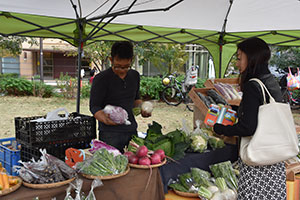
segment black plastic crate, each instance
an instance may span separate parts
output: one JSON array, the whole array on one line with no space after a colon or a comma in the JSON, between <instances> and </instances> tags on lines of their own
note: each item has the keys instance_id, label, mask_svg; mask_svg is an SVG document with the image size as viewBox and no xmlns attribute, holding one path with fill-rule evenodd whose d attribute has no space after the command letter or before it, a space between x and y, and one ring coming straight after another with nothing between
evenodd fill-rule
<instances>
[{"instance_id":1,"label":"black plastic crate","mask_svg":"<svg viewBox=\"0 0 300 200\"><path fill-rule=\"evenodd\" d=\"M56 141L69 140L76 138L81 140L86 139L88 140L96 138L96 121L94 117L76 113L70 113L69 119L40 122L34 122L30 121L46 116L24 117L26 118L16 117L15 120L15 124L16 140L21 143L33 146L37 145L40 146L45 146L49 144L55 143ZM62 117L66 116L63 113L61 116Z\"/></svg>"},{"instance_id":2,"label":"black plastic crate","mask_svg":"<svg viewBox=\"0 0 300 200\"><path fill-rule=\"evenodd\" d=\"M21 160L24 161L28 161L32 159L33 158L36 160L40 159L41 153L40 154L40 149L46 149L47 153L48 153L62 160L65 160L65 150L71 147L74 148L79 149L83 149L90 148L90 143L92 139L85 139L83 140L81 139L76 138L72 140L64 140L53 142L51 143L53 144L43 145L35 145L33 146L25 143L21 143Z\"/></svg>"}]
</instances>

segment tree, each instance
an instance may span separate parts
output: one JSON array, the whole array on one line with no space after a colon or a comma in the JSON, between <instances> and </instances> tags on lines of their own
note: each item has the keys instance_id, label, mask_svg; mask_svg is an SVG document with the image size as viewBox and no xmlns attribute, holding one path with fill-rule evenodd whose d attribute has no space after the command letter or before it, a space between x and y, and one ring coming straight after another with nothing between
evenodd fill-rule
<instances>
[{"instance_id":1,"label":"tree","mask_svg":"<svg viewBox=\"0 0 300 200\"><path fill-rule=\"evenodd\" d=\"M300 63L300 48L298 47L284 47L279 46L275 47L271 47L272 53L271 60L270 58L270 63L271 65L275 65L280 68L283 69L287 67L299 67Z\"/></svg>"},{"instance_id":2,"label":"tree","mask_svg":"<svg viewBox=\"0 0 300 200\"><path fill-rule=\"evenodd\" d=\"M6 37L0 36L0 57L7 56L17 56L21 54L22 50L22 44L23 42L27 42L32 45L35 44L37 44L37 40L33 38L20 37L16 36L12 36Z\"/></svg>"},{"instance_id":3,"label":"tree","mask_svg":"<svg viewBox=\"0 0 300 200\"><path fill-rule=\"evenodd\" d=\"M90 59L95 65L98 69L99 70L103 70L107 68L111 49L113 42L109 41L100 41L88 45L83 47L84 55L85 57ZM77 56L78 54L78 53L75 49L74 51L70 51L65 54L68 56Z\"/></svg>"},{"instance_id":4,"label":"tree","mask_svg":"<svg viewBox=\"0 0 300 200\"><path fill-rule=\"evenodd\" d=\"M186 63L188 56L188 54L184 51L185 49L185 45L166 43L140 43L136 45L136 50L140 60L140 64L144 64L147 60L154 64L162 74L167 73L169 74L174 71L181 71L183 70L182 66Z\"/></svg>"}]
</instances>

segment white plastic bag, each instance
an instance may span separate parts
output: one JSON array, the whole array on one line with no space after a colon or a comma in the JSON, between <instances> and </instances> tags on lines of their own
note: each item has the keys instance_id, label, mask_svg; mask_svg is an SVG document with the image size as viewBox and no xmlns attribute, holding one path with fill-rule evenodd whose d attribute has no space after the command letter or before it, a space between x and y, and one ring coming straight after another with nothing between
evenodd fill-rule
<instances>
[{"instance_id":1,"label":"white plastic bag","mask_svg":"<svg viewBox=\"0 0 300 200\"><path fill-rule=\"evenodd\" d=\"M115 123L120 124L130 125L131 123L128 119L128 114L126 110L121 107L109 105L106 105L104 109L103 110L104 113L109 114L110 119L115 122Z\"/></svg>"},{"instance_id":2,"label":"white plastic bag","mask_svg":"<svg viewBox=\"0 0 300 200\"><path fill-rule=\"evenodd\" d=\"M61 120L68 119L69 115L69 112L64 108L58 108L52 111L47 113L46 118L40 118L33 120L30 121L32 122L41 122L48 121ZM61 117L59 116L59 112L60 112L63 111L65 112L65 117Z\"/></svg>"}]
</instances>

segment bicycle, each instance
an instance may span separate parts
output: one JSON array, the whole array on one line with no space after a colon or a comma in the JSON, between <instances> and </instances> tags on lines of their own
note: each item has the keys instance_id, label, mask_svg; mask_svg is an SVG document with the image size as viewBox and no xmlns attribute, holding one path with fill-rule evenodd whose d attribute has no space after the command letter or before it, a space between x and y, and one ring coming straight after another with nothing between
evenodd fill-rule
<instances>
[{"instance_id":1,"label":"bicycle","mask_svg":"<svg viewBox=\"0 0 300 200\"><path fill-rule=\"evenodd\" d=\"M162 92L162 98L168 105L177 106L181 104L182 103L186 104L186 106L189 111L193 111L193 103L188 94L191 89L195 86L197 82L197 78L198 68L196 65L195 67L191 67L191 68L187 73L186 79L181 82L177 80L178 74L175 72L171 74L164 78L163 78L162 82L165 87L163 91Z\"/></svg>"}]
</instances>

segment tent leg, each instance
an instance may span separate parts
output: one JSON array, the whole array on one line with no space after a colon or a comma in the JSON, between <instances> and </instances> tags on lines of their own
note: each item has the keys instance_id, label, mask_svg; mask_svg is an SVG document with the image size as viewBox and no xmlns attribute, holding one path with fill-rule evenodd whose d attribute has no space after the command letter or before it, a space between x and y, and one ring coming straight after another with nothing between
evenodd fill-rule
<instances>
[{"instance_id":1,"label":"tent leg","mask_svg":"<svg viewBox=\"0 0 300 200\"><path fill-rule=\"evenodd\" d=\"M77 76L78 74L77 80L78 78L77 85L77 97L76 112L79 113L80 113L80 97L81 81L81 60L82 50L82 46L80 43L78 46L78 68L77 73L78 71Z\"/></svg>"}]
</instances>

